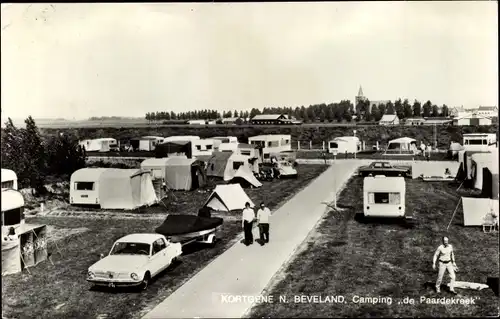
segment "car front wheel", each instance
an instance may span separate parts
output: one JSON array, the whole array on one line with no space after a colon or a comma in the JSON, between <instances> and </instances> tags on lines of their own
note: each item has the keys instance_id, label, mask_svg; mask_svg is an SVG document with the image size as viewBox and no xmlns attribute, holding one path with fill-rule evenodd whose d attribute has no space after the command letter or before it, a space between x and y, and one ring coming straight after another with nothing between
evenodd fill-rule
<instances>
[{"instance_id":1,"label":"car front wheel","mask_svg":"<svg viewBox=\"0 0 500 319\"><path fill-rule=\"evenodd\" d=\"M151 273L147 272L146 273L144 276L143 280L141 284L141 288L142 290L146 290L148 288L151 278L150 274Z\"/></svg>"}]
</instances>

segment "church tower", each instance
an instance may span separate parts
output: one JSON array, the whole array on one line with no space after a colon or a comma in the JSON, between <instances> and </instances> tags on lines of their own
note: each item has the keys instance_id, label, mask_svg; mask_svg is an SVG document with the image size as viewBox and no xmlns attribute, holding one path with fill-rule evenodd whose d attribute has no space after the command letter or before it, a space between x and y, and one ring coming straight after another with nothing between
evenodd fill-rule
<instances>
[{"instance_id":1,"label":"church tower","mask_svg":"<svg viewBox=\"0 0 500 319\"><path fill-rule=\"evenodd\" d=\"M366 98L363 94L363 91L361 85L358 92L358 94L355 98L355 109L357 112L358 108L357 110L358 103L363 101L367 99Z\"/></svg>"}]
</instances>

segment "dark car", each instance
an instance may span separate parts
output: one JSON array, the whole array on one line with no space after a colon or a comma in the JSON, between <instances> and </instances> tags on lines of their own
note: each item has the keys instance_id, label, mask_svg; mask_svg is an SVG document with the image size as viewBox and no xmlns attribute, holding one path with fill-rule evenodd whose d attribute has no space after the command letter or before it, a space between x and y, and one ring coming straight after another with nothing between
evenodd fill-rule
<instances>
[{"instance_id":1,"label":"dark car","mask_svg":"<svg viewBox=\"0 0 500 319\"><path fill-rule=\"evenodd\" d=\"M374 175L397 176L401 176L406 177L410 175L410 167L398 166L393 166L390 162L376 161L378 162L373 162L369 165L360 167L358 170L359 175L364 177L369 175L376 176Z\"/></svg>"}]
</instances>

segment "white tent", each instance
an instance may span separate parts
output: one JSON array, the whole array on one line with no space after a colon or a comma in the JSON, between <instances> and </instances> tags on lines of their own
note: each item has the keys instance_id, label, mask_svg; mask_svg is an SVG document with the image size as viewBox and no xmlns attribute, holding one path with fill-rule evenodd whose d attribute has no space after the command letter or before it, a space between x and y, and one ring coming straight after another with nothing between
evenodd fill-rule
<instances>
[{"instance_id":1,"label":"white tent","mask_svg":"<svg viewBox=\"0 0 500 319\"><path fill-rule=\"evenodd\" d=\"M86 150L84 151L91 151L106 152L110 151L110 146L118 145L117 144L117 140L113 138L98 138L96 139L91 139L80 141L79 144L81 146Z\"/></svg>"},{"instance_id":2,"label":"white tent","mask_svg":"<svg viewBox=\"0 0 500 319\"><path fill-rule=\"evenodd\" d=\"M471 156L471 177L473 181L474 188L478 189L482 189L483 183L483 169L486 168L493 174L498 174L498 151L493 153L476 153Z\"/></svg>"},{"instance_id":3,"label":"white tent","mask_svg":"<svg viewBox=\"0 0 500 319\"><path fill-rule=\"evenodd\" d=\"M237 179L242 179L246 181L255 187L261 187L262 183L261 182L257 180L253 173L247 165L241 165L236 172L231 171L231 172L228 176L224 178L225 181L229 181Z\"/></svg>"},{"instance_id":4,"label":"white tent","mask_svg":"<svg viewBox=\"0 0 500 319\"><path fill-rule=\"evenodd\" d=\"M158 178L165 179L167 162L168 162L170 158L148 158L141 163L141 169L147 170L151 171L152 177L154 179Z\"/></svg>"},{"instance_id":5,"label":"white tent","mask_svg":"<svg viewBox=\"0 0 500 319\"><path fill-rule=\"evenodd\" d=\"M498 218L499 210L499 204L498 200L494 200L487 198L474 198L462 197L463 212L464 222L464 226L481 226L489 221L492 211Z\"/></svg>"},{"instance_id":6,"label":"white tent","mask_svg":"<svg viewBox=\"0 0 500 319\"><path fill-rule=\"evenodd\" d=\"M18 189L18 185L17 176L15 172L9 169L3 169L2 167L1 172L1 188L13 189L17 190Z\"/></svg>"},{"instance_id":7,"label":"white tent","mask_svg":"<svg viewBox=\"0 0 500 319\"><path fill-rule=\"evenodd\" d=\"M250 203L251 208L255 206L252 201L244 191L239 184L228 184L226 185L217 185L213 192L209 197L204 206L209 207L215 210L220 211L229 211L243 209L245 208L245 204L246 202Z\"/></svg>"},{"instance_id":8,"label":"white tent","mask_svg":"<svg viewBox=\"0 0 500 319\"><path fill-rule=\"evenodd\" d=\"M389 143L387 149L385 153L387 155L402 155L415 154L417 151L417 141L414 139L407 137L403 137L401 138L396 139L389 141Z\"/></svg>"}]
</instances>

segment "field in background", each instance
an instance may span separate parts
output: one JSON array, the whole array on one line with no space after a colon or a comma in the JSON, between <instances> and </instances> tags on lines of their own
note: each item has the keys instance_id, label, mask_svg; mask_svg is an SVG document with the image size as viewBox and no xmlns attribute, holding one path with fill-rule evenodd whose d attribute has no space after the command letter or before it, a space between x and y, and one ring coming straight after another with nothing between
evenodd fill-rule
<instances>
[{"instance_id":1,"label":"field in background","mask_svg":"<svg viewBox=\"0 0 500 319\"><path fill-rule=\"evenodd\" d=\"M312 147L317 149L322 147L323 143L337 137L354 135L353 130L356 129L356 135L363 141L369 150L378 141L382 148L389 140L406 136L434 145L434 133L436 132L438 147L442 149L448 149L451 141L462 142L462 135L466 133L497 133L498 125L473 127L443 126L437 126L435 130L433 126L397 126L391 127L375 125L365 126L320 126L314 123L313 125L295 126L199 126L192 125L188 126L175 125L165 126L132 127L124 125L120 127L96 127L74 128L48 128L40 127L42 134L47 135L52 135L64 132L72 132L82 139L105 137L112 137L118 139L127 139L150 135L158 136L195 135L205 138L216 136L236 136L240 142L247 142L249 137L257 135L270 134L290 134L292 138L292 147L297 149L297 143L301 143L301 148L309 147L310 141Z\"/></svg>"},{"instance_id":2,"label":"field in background","mask_svg":"<svg viewBox=\"0 0 500 319\"><path fill-rule=\"evenodd\" d=\"M65 215L63 211L56 214L63 217L39 216L27 219L27 223L46 224L56 228L73 229L88 228L85 233L68 237L58 242L61 255L52 249L54 265L46 261L30 269L31 275L26 272L2 277L2 315L7 318L20 318L24 317L37 318L139 318L167 297L176 289L234 243L241 231L240 213L223 213L217 214L225 219L218 237L220 241L211 249L195 245L186 248L179 264L172 267L159 276L144 293L131 290L89 290L89 285L85 280L88 267L98 260L101 253L108 253L114 241L127 234L139 232L151 232L162 223L162 219L141 217L151 215L161 216L170 213L181 213L196 214L210 194L211 188L204 192L196 191L187 192L179 191L171 192L162 205L133 212L138 218L121 219L96 217L96 210L90 209L79 213L80 217L87 214L87 218L73 218L68 216L74 214L69 208ZM328 168L323 165L300 165L298 179L276 180L269 182L263 182L262 188L245 189L246 193L256 204L264 200L271 209L276 209ZM66 193L60 196L67 198Z\"/></svg>"},{"instance_id":3,"label":"field in background","mask_svg":"<svg viewBox=\"0 0 500 319\"><path fill-rule=\"evenodd\" d=\"M478 227L462 227L463 215L461 207L447 233L446 229L460 196L456 191L457 185L440 182L432 183L407 179L406 208L417 219L413 228L392 221L359 222L354 217L355 213L363 211L362 177L352 177L340 196L338 206L345 210L328 212L308 243L304 243L303 249L285 269L279 282L268 291L277 301L281 295L291 298L295 295L345 296L348 304L322 303L261 303L252 310L250 317L416 317L454 317L499 316L499 299L490 288L482 291L459 290L459 297L479 296L475 305L432 305L419 303L421 295L430 298L453 297L444 291L438 296L433 289L437 273L432 270L432 258L442 235L447 235L455 248L457 264L460 269L456 280L485 283L488 277L499 277L498 234L486 234ZM352 296L373 297L393 297L393 304L352 304ZM415 298L415 305L397 304L405 297ZM444 284L448 282L445 276Z\"/></svg>"}]
</instances>

